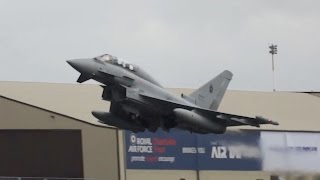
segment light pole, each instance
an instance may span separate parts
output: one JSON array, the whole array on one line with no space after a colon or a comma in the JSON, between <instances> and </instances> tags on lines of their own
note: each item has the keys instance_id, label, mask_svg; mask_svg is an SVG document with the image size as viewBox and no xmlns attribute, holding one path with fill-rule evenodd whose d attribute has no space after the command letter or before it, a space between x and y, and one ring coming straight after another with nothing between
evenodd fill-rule
<instances>
[{"instance_id":1,"label":"light pole","mask_svg":"<svg viewBox=\"0 0 320 180\"><path fill-rule=\"evenodd\" d=\"M274 55L277 54L277 45L271 44L271 46L269 46L270 50L269 52L272 56L272 64L273 78L273 90L275 93L275 75L274 70L275 72L274 59Z\"/></svg>"}]
</instances>

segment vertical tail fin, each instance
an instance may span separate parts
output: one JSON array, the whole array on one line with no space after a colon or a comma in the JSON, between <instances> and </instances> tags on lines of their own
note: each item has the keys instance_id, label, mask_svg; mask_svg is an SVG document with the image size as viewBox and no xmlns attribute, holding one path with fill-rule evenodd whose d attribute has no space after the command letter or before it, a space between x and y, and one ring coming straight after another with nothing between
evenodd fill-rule
<instances>
[{"instance_id":1,"label":"vertical tail fin","mask_svg":"<svg viewBox=\"0 0 320 180\"><path fill-rule=\"evenodd\" d=\"M230 81L231 81L233 74L229 71L225 70L217 76L198 89L191 93L190 97L191 97L195 100L195 104L203 108L211 109L213 110L217 110L224 95L228 86Z\"/></svg>"}]
</instances>

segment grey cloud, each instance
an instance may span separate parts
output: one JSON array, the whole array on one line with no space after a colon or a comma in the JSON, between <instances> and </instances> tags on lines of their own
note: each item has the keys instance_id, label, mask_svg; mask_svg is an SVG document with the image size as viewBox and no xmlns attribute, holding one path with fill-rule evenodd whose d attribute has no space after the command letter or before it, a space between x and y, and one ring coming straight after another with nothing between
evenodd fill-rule
<instances>
[{"instance_id":1,"label":"grey cloud","mask_svg":"<svg viewBox=\"0 0 320 180\"><path fill-rule=\"evenodd\" d=\"M233 1L181 1L102 1L98 0L88 1L42 1L38 0L24 1L10 1L1 0L0 5L0 57L2 64L0 68L0 80L38 81L61 82L75 82L77 74L65 63L65 59L96 56L108 52L137 64L147 70L166 86L173 87L197 87L224 69L231 69L235 75L230 89L263 90L272 90L271 57L268 53L268 44L272 42L277 43L279 47L279 53L276 57L276 88L280 90L320 90L320 82L313 77L319 76L318 70L320 66L318 44L320 37L319 9L320 1L275 1L255 1L251 0ZM15 67L20 73L12 72L9 67Z\"/></svg>"}]
</instances>

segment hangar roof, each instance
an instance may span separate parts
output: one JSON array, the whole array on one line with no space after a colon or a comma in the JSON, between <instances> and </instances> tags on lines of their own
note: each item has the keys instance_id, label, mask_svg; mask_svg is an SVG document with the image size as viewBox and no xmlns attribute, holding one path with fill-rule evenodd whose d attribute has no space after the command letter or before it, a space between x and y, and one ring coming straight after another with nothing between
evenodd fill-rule
<instances>
[{"instance_id":1,"label":"hangar roof","mask_svg":"<svg viewBox=\"0 0 320 180\"><path fill-rule=\"evenodd\" d=\"M225 112L254 117L256 115L261 115L270 118L279 122L280 126L265 125L261 128L268 130L286 130L309 131L319 131L320 127L320 98L316 94L288 92L260 92L250 91L228 90L220 106L219 110ZM96 110L109 111L109 102L101 100L102 88L95 84L70 84L48 83L20 82L0 82L0 95L19 101L46 109L52 111L79 119L97 125L101 125L91 114L91 110ZM170 90L177 94L183 93L188 94L192 92L192 89L172 88Z\"/></svg>"},{"instance_id":2,"label":"hangar roof","mask_svg":"<svg viewBox=\"0 0 320 180\"><path fill-rule=\"evenodd\" d=\"M320 98L320 92L315 93L313 92L309 93Z\"/></svg>"}]
</instances>

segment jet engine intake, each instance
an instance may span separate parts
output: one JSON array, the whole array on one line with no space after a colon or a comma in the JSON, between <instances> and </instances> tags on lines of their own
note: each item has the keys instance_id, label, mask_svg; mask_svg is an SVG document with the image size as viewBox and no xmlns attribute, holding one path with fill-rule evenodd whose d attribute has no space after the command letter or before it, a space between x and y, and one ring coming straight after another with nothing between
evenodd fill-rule
<instances>
[{"instance_id":1,"label":"jet engine intake","mask_svg":"<svg viewBox=\"0 0 320 180\"><path fill-rule=\"evenodd\" d=\"M110 113L106 112L96 111L92 111L92 115L98 119L100 123L106 124L111 126L120 127L118 128L129 130L135 132L142 132L146 129L145 128L138 124L129 120L123 119L116 116Z\"/></svg>"},{"instance_id":2,"label":"jet engine intake","mask_svg":"<svg viewBox=\"0 0 320 180\"><path fill-rule=\"evenodd\" d=\"M185 109L177 108L173 111L176 117L176 121L182 123L182 124L186 124L198 131L201 130L204 132L210 132L218 134L224 133L226 130L226 126L221 123L216 122L204 116L199 114L194 111L190 111Z\"/></svg>"},{"instance_id":3,"label":"jet engine intake","mask_svg":"<svg viewBox=\"0 0 320 180\"><path fill-rule=\"evenodd\" d=\"M126 89L120 86L113 86L109 85L111 86L100 86L103 88L102 99L108 101L114 101L121 100L126 98Z\"/></svg>"},{"instance_id":4,"label":"jet engine intake","mask_svg":"<svg viewBox=\"0 0 320 180\"><path fill-rule=\"evenodd\" d=\"M111 97L113 97L112 90L111 86L100 86L103 88L102 99L108 101L112 101L113 98Z\"/></svg>"}]
</instances>

